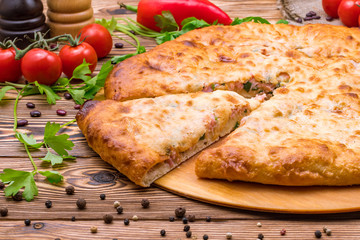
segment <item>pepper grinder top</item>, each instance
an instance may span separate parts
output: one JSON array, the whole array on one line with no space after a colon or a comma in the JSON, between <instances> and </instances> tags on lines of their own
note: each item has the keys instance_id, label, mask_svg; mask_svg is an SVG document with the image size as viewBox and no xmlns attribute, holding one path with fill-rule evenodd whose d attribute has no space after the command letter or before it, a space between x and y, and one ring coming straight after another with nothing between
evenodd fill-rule
<instances>
[{"instance_id":1,"label":"pepper grinder top","mask_svg":"<svg viewBox=\"0 0 360 240\"><path fill-rule=\"evenodd\" d=\"M91 6L91 0L47 0L48 9L47 13L48 19L48 23L50 27L51 31L51 36L61 35L67 33L76 36L80 29L89 24L94 23L93 10Z\"/></svg>"},{"instance_id":2,"label":"pepper grinder top","mask_svg":"<svg viewBox=\"0 0 360 240\"><path fill-rule=\"evenodd\" d=\"M19 48L23 48L30 44L29 40L24 36L26 35L31 38L34 38L34 32L39 32L46 33L49 29L45 22L46 19L43 13L43 5L41 0L0 0L0 42L8 38L12 40L16 39L21 39L15 43Z\"/></svg>"}]
</instances>

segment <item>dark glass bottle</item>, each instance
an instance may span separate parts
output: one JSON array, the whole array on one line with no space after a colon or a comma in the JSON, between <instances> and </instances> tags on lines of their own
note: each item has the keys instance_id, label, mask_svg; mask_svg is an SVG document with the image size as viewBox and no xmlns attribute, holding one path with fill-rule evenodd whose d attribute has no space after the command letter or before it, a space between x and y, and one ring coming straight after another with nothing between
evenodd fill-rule
<instances>
[{"instance_id":1,"label":"dark glass bottle","mask_svg":"<svg viewBox=\"0 0 360 240\"><path fill-rule=\"evenodd\" d=\"M34 32L38 32L47 33L49 29L45 22L46 18L43 12L43 5L41 0L0 0L0 42L7 38L12 39L12 40L16 38L21 40L16 42L17 47L22 48L26 47L30 42L23 36L27 35L31 38L34 38Z\"/></svg>"}]
</instances>

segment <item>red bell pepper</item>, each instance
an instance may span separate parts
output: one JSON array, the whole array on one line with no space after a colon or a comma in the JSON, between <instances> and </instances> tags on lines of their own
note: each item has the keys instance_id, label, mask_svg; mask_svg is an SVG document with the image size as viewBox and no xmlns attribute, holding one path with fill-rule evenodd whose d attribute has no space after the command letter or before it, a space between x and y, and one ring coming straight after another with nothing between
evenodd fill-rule
<instances>
[{"instance_id":1,"label":"red bell pepper","mask_svg":"<svg viewBox=\"0 0 360 240\"><path fill-rule=\"evenodd\" d=\"M218 7L212 3L207 0L140 0L137 11L137 22L151 29L156 31L160 31L160 28L155 25L157 24L155 21L154 16L161 15L162 11L170 11L174 17L178 25L181 26L181 22L185 19L191 17L195 17L203 20L210 24L217 20L220 24L229 25L233 20L223 11Z\"/></svg>"}]
</instances>

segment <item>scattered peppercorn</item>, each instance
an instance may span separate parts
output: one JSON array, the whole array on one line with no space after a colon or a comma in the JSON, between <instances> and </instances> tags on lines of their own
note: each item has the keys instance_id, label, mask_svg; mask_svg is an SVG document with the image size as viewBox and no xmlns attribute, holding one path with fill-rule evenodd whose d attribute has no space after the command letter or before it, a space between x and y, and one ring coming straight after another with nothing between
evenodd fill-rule
<instances>
[{"instance_id":1,"label":"scattered peppercorn","mask_svg":"<svg viewBox=\"0 0 360 240\"><path fill-rule=\"evenodd\" d=\"M280 236L281 234L282 236L286 234L286 230L284 229L283 228L280 232Z\"/></svg>"},{"instance_id":2,"label":"scattered peppercorn","mask_svg":"<svg viewBox=\"0 0 360 240\"><path fill-rule=\"evenodd\" d=\"M258 234L258 239L262 240L264 237L265 236L261 233Z\"/></svg>"},{"instance_id":3,"label":"scattered peppercorn","mask_svg":"<svg viewBox=\"0 0 360 240\"><path fill-rule=\"evenodd\" d=\"M51 208L52 206L52 201L48 200L45 202L45 206L48 208Z\"/></svg>"},{"instance_id":4,"label":"scattered peppercorn","mask_svg":"<svg viewBox=\"0 0 360 240\"><path fill-rule=\"evenodd\" d=\"M30 226L31 222L31 220L30 219L26 219L25 221L24 219L24 223L26 226Z\"/></svg>"},{"instance_id":5,"label":"scattered peppercorn","mask_svg":"<svg viewBox=\"0 0 360 240\"><path fill-rule=\"evenodd\" d=\"M75 191L75 190L74 186L70 185L65 188L66 194L71 195L73 195Z\"/></svg>"},{"instance_id":6,"label":"scattered peppercorn","mask_svg":"<svg viewBox=\"0 0 360 240\"><path fill-rule=\"evenodd\" d=\"M21 201L22 199L22 191L18 191L15 195L12 196L12 199L15 201Z\"/></svg>"},{"instance_id":7,"label":"scattered peppercorn","mask_svg":"<svg viewBox=\"0 0 360 240\"><path fill-rule=\"evenodd\" d=\"M208 240L209 238L207 234L204 234L203 236L203 240Z\"/></svg>"},{"instance_id":8,"label":"scattered peppercorn","mask_svg":"<svg viewBox=\"0 0 360 240\"><path fill-rule=\"evenodd\" d=\"M177 218L181 218L185 215L186 211L186 209L181 207L180 207L176 209L175 210L175 214Z\"/></svg>"},{"instance_id":9,"label":"scattered peppercorn","mask_svg":"<svg viewBox=\"0 0 360 240\"><path fill-rule=\"evenodd\" d=\"M2 217L7 216L8 212L8 209L6 207L2 207L1 209L0 207L0 214Z\"/></svg>"},{"instance_id":10,"label":"scattered peppercorn","mask_svg":"<svg viewBox=\"0 0 360 240\"><path fill-rule=\"evenodd\" d=\"M114 207L115 208L116 208L120 206L120 202L118 201L114 201L114 205L113 203Z\"/></svg>"},{"instance_id":11,"label":"scattered peppercorn","mask_svg":"<svg viewBox=\"0 0 360 240\"><path fill-rule=\"evenodd\" d=\"M183 231L187 232L188 231L190 230L190 226L189 225L185 225Z\"/></svg>"},{"instance_id":12,"label":"scattered peppercorn","mask_svg":"<svg viewBox=\"0 0 360 240\"><path fill-rule=\"evenodd\" d=\"M74 104L74 109L78 109L77 110L81 108L81 105L80 104L76 104L75 106Z\"/></svg>"},{"instance_id":13,"label":"scattered peppercorn","mask_svg":"<svg viewBox=\"0 0 360 240\"><path fill-rule=\"evenodd\" d=\"M232 239L232 233L228 232L227 234L226 232L226 239Z\"/></svg>"},{"instance_id":14,"label":"scattered peppercorn","mask_svg":"<svg viewBox=\"0 0 360 240\"><path fill-rule=\"evenodd\" d=\"M189 222L194 222L195 220L195 215L188 215L188 218Z\"/></svg>"},{"instance_id":15,"label":"scattered peppercorn","mask_svg":"<svg viewBox=\"0 0 360 240\"><path fill-rule=\"evenodd\" d=\"M323 232L326 233L327 227L328 226L324 226L323 228Z\"/></svg>"},{"instance_id":16,"label":"scattered peppercorn","mask_svg":"<svg viewBox=\"0 0 360 240\"><path fill-rule=\"evenodd\" d=\"M170 216L169 219L170 222L174 222L175 220L176 219L172 216Z\"/></svg>"},{"instance_id":17,"label":"scattered peppercorn","mask_svg":"<svg viewBox=\"0 0 360 240\"><path fill-rule=\"evenodd\" d=\"M90 229L91 233L97 233L97 227L96 226L92 226Z\"/></svg>"},{"instance_id":18,"label":"scattered peppercorn","mask_svg":"<svg viewBox=\"0 0 360 240\"><path fill-rule=\"evenodd\" d=\"M332 234L332 233L331 229L326 229L326 234L327 236L331 236Z\"/></svg>"},{"instance_id":19,"label":"scattered peppercorn","mask_svg":"<svg viewBox=\"0 0 360 240\"><path fill-rule=\"evenodd\" d=\"M309 12L312 16L316 16L317 14L317 13L313 11L309 11Z\"/></svg>"},{"instance_id":20,"label":"scattered peppercorn","mask_svg":"<svg viewBox=\"0 0 360 240\"><path fill-rule=\"evenodd\" d=\"M17 126L19 126L19 127L28 125L28 121L25 119L20 119L22 120L17 120Z\"/></svg>"},{"instance_id":21,"label":"scattered peppercorn","mask_svg":"<svg viewBox=\"0 0 360 240\"><path fill-rule=\"evenodd\" d=\"M329 22L333 21L333 18L329 16L327 16L326 19L326 21L330 21Z\"/></svg>"},{"instance_id":22,"label":"scattered peppercorn","mask_svg":"<svg viewBox=\"0 0 360 240\"><path fill-rule=\"evenodd\" d=\"M321 19L321 16L316 15L318 16L314 16L311 18L316 19Z\"/></svg>"},{"instance_id":23,"label":"scattered peppercorn","mask_svg":"<svg viewBox=\"0 0 360 240\"><path fill-rule=\"evenodd\" d=\"M165 236L166 234L166 232L163 228L160 232L161 237L162 236Z\"/></svg>"},{"instance_id":24,"label":"scattered peppercorn","mask_svg":"<svg viewBox=\"0 0 360 240\"><path fill-rule=\"evenodd\" d=\"M142 199L141 204L143 208L148 208L150 204L150 201L147 199Z\"/></svg>"},{"instance_id":25,"label":"scattered peppercorn","mask_svg":"<svg viewBox=\"0 0 360 240\"><path fill-rule=\"evenodd\" d=\"M27 102L29 103L26 103L27 108L35 108L35 104L31 102Z\"/></svg>"},{"instance_id":26,"label":"scattered peppercorn","mask_svg":"<svg viewBox=\"0 0 360 240\"><path fill-rule=\"evenodd\" d=\"M129 32L133 34L135 34L135 31L131 30Z\"/></svg>"},{"instance_id":27,"label":"scattered peppercorn","mask_svg":"<svg viewBox=\"0 0 360 240\"><path fill-rule=\"evenodd\" d=\"M311 17L306 17L302 20L307 21L313 20L313 18Z\"/></svg>"},{"instance_id":28,"label":"scattered peppercorn","mask_svg":"<svg viewBox=\"0 0 360 240\"><path fill-rule=\"evenodd\" d=\"M76 204L79 209L84 209L86 206L86 200L82 198L79 198L76 203Z\"/></svg>"},{"instance_id":29,"label":"scattered peppercorn","mask_svg":"<svg viewBox=\"0 0 360 240\"><path fill-rule=\"evenodd\" d=\"M70 93L64 93L64 98L68 100L71 99L72 99L72 97Z\"/></svg>"},{"instance_id":30,"label":"scattered peppercorn","mask_svg":"<svg viewBox=\"0 0 360 240\"><path fill-rule=\"evenodd\" d=\"M261 222L258 222L257 225L257 227L262 227L262 226Z\"/></svg>"},{"instance_id":31,"label":"scattered peppercorn","mask_svg":"<svg viewBox=\"0 0 360 240\"><path fill-rule=\"evenodd\" d=\"M123 48L124 44L122 43L115 43L115 48Z\"/></svg>"},{"instance_id":32,"label":"scattered peppercorn","mask_svg":"<svg viewBox=\"0 0 360 240\"><path fill-rule=\"evenodd\" d=\"M299 18L296 19L296 22L301 23L303 22L303 19L299 17Z\"/></svg>"},{"instance_id":33,"label":"scattered peppercorn","mask_svg":"<svg viewBox=\"0 0 360 240\"><path fill-rule=\"evenodd\" d=\"M76 220L75 216L72 216L71 219L71 221L75 221Z\"/></svg>"},{"instance_id":34,"label":"scattered peppercorn","mask_svg":"<svg viewBox=\"0 0 360 240\"><path fill-rule=\"evenodd\" d=\"M5 184L4 183L0 181L0 189L4 189L5 188Z\"/></svg>"},{"instance_id":35,"label":"scattered peppercorn","mask_svg":"<svg viewBox=\"0 0 360 240\"><path fill-rule=\"evenodd\" d=\"M211 220L212 220L210 216L207 216L206 218L206 222L211 222Z\"/></svg>"},{"instance_id":36,"label":"scattered peppercorn","mask_svg":"<svg viewBox=\"0 0 360 240\"><path fill-rule=\"evenodd\" d=\"M132 218L133 221L138 221L138 219L139 219L137 215L134 215Z\"/></svg>"},{"instance_id":37,"label":"scattered peppercorn","mask_svg":"<svg viewBox=\"0 0 360 240\"><path fill-rule=\"evenodd\" d=\"M33 110L35 111L31 111L30 114L31 117L40 117L41 116L41 112L37 110Z\"/></svg>"},{"instance_id":38,"label":"scattered peppercorn","mask_svg":"<svg viewBox=\"0 0 360 240\"><path fill-rule=\"evenodd\" d=\"M113 219L113 216L109 214L105 214L103 217L104 222L107 224L108 224L112 223Z\"/></svg>"},{"instance_id":39,"label":"scattered peppercorn","mask_svg":"<svg viewBox=\"0 0 360 240\"><path fill-rule=\"evenodd\" d=\"M118 214L122 214L123 212L123 207L122 206L118 206L116 209Z\"/></svg>"},{"instance_id":40,"label":"scattered peppercorn","mask_svg":"<svg viewBox=\"0 0 360 240\"><path fill-rule=\"evenodd\" d=\"M189 223L188 222L188 220L185 216L183 219L182 217L182 222L185 224Z\"/></svg>"},{"instance_id":41,"label":"scattered peppercorn","mask_svg":"<svg viewBox=\"0 0 360 240\"><path fill-rule=\"evenodd\" d=\"M129 225L130 222L129 219L125 218L124 221L124 225Z\"/></svg>"},{"instance_id":42,"label":"scattered peppercorn","mask_svg":"<svg viewBox=\"0 0 360 240\"><path fill-rule=\"evenodd\" d=\"M322 235L321 231L317 230L316 229L315 233L314 233L316 238L321 238L322 236Z\"/></svg>"},{"instance_id":43,"label":"scattered peppercorn","mask_svg":"<svg viewBox=\"0 0 360 240\"><path fill-rule=\"evenodd\" d=\"M100 194L100 198L101 200L105 200L106 196L105 194Z\"/></svg>"},{"instance_id":44,"label":"scattered peppercorn","mask_svg":"<svg viewBox=\"0 0 360 240\"><path fill-rule=\"evenodd\" d=\"M191 238L192 232L191 231L187 231L186 233L186 237L189 238Z\"/></svg>"},{"instance_id":45,"label":"scattered peppercorn","mask_svg":"<svg viewBox=\"0 0 360 240\"><path fill-rule=\"evenodd\" d=\"M59 109L56 111L57 115L61 116L65 116L67 113L65 110Z\"/></svg>"}]
</instances>

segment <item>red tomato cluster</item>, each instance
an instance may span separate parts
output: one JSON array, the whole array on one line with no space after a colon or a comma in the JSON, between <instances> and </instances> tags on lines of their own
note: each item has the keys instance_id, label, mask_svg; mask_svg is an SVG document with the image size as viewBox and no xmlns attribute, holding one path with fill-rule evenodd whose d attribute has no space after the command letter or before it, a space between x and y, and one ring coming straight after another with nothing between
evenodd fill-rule
<instances>
[{"instance_id":1,"label":"red tomato cluster","mask_svg":"<svg viewBox=\"0 0 360 240\"><path fill-rule=\"evenodd\" d=\"M111 51L112 45L112 37L108 30L104 27L98 24L90 24L82 29L79 34L81 33L81 43L75 46L65 45L60 51L58 55L50 51L38 48L33 49L27 52L21 60L15 60L15 52L14 48L2 49L0 47L0 82L15 82L23 75L30 82L38 81L40 84L51 85L57 81L63 72L66 76L71 77L75 68L83 62L83 60L90 64L89 68L93 73L97 64L98 59L106 56Z\"/></svg>"},{"instance_id":2,"label":"red tomato cluster","mask_svg":"<svg viewBox=\"0 0 360 240\"><path fill-rule=\"evenodd\" d=\"M334 18L338 18L339 17L343 24L349 27L358 27L360 24L360 1L356 0L322 0L322 3L324 11L330 16Z\"/></svg>"}]
</instances>

